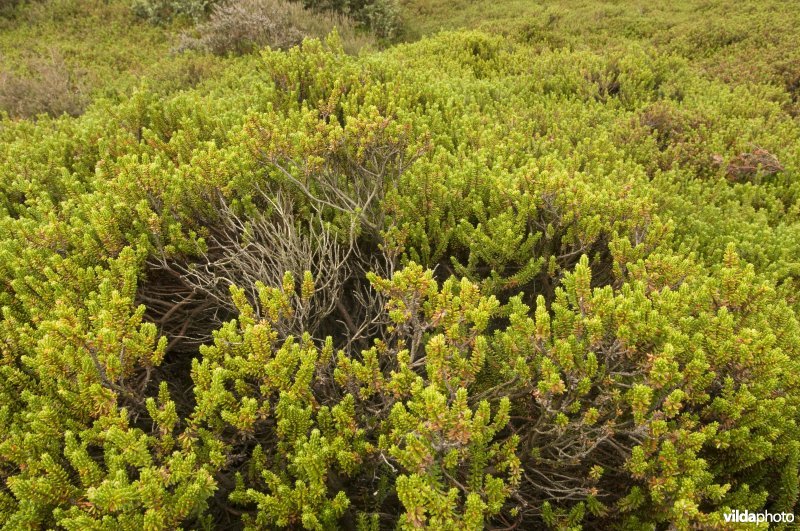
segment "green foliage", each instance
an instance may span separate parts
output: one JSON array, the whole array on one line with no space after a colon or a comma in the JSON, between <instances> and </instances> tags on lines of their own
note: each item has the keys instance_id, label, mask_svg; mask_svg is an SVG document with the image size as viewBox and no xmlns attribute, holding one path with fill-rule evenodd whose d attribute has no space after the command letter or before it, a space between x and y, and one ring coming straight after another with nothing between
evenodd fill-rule
<instances>
[{"instance_id":1,"label":"green foliage","mask_svg":"<svg viewBox=\"0 0 800 531\"><path fill-rule=\"evenodd\" d=\"M797 104L798 78L798 51L794 43L800 37L796 12L783 2L739 0L720 0L709 3L683 0L660 6L644 0L628 0L616 3L590 1L579 4L566 0L545 0L534 2L523 0L478 1L440 0L400 0L401 15L411 36L418 37L444 29L477 28L494 33L499 33L541 49L563 48L603 50L625 49L642 44L655 47L662 52L686 58L705 73L730 84L768 83L778 86L789 92Z\"/></svg>"},{"instance_id":2,"label":"green foliage","mask_svg":"<svg viewBox=\"0 0 800 531\"><path fill-rule=\"evenodd\" d=\"M362 7L361 14L361 18L365 19L367 26L379 37L386 40L393 41L401 35L403 26L400 11L394 0L376 0Z\"/></svg>"},{"instance_id":3,"label":"green foliage","mask_svg":"<svg viewBox=\"0 0 800 531\"><path fill-rule=\"evenodd\" d=\"M791 113L791 95L777 83L730 85L697 69L690 53L632 39L610 49L551 47L476 31L449 33L360 58L345 54L338 36L230 59L224 73L182 93L143 86L119 101L98 101L81 116L1 121L0 147L0 525L10 529L345 528L716 528L730 509L796 512L800 461L800 323L798 319L800 125ZM713 46L730 47L750 34L724 29ZM335 274L321 274L323 262L340 265ZM293 250L265 243L297 242Z\"/></svg>"}]
</instances>

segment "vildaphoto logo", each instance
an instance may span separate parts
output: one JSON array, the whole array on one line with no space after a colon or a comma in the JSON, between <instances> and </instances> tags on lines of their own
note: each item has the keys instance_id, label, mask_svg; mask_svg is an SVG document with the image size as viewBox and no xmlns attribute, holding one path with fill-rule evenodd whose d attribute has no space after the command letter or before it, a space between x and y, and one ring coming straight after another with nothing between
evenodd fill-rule
<instances>
[{"instance_id":1,"label":"vildaphoto logo","mask_svg":"<svg viewBox=\"0 0 800 531\"><path fill-rule=\"evenodd\" d=\"M751 512L746 510L743 511L735 510L724 515L724 519L726 523L793 523L795 520L795 514L790 513Z\"/></svg>"}]
</instances>

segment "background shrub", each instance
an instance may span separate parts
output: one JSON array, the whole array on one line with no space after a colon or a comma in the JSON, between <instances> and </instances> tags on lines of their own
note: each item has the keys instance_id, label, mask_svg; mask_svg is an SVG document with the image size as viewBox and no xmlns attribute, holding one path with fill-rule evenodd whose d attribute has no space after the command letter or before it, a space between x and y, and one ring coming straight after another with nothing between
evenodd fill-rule
<instances>
[{"instance_id":1,"label":"background shrub","mask_svg":"<svg viewBox=\"0 0 800 531\"><path fill-rule=\"evenodd\" d=\"M178 17L184 18L194 22L198 22L204 18L208 13L217 0L133 0L132 7L133 11L136 15L145 19L154 24L161 25L169 23L173 18Z\"/></svg>"},{"instance_id":2,"label":"background shrub","mask_svg":"<svg viewBox=\"0 0 800 531\"><path fill-rule=\"evenodd\" d=\"M19 0L0 0L0 16L7 16L11 13L13 9L19 2Z\"/></svg>"},{"instance_id":3,"label":"background shrub","mask_svg":"<svg viewBox=\"0 0 800 531\"><path fill-rule=\"evenodd\" d=\"M214 7L208 20L197 26L191 33L195 38L185 33L178 49L203 49L218 55L235 54L239 55L252 52L266 46L284 49L298 44L306 37L323 37L335 29L341 37L344 45L348 51L355 51L365 46L370 40L369 36L363 35L356 27L356 23L346 16L332 12L311 12L298 3L285 0L231 0Z\"/></svg>"},{"instance_id":4,"label":"background shrub","mask_svg":"<svg viewBox=\"0 0 800 531\"><path fill-rule=\"evenodd\" d=\"M83 82L79 75L69 67L61 54L52 50L49 56L32 58L26 63L27 71L23 73L0 70L0 110L5 110L11 117L33 117L42 113L58 116L64 114L76 116L82 113L89 100L83 90Z\"/></svg>"},{"instance_id":5,"label":"background shrub","mask_svg":"<svg viewBox=\"0 0 800 531\"><path fill-rule=\"evenodd\" d=\"M374 31L380 37L386 39L393 39L399 36L400 30L402 25L399 7L394 0L301 0L304 6L319 12L336 12L345 14Z\"/></svg>"},{"instance_id":6,"label":"background shrub","mask_svg":"<svg viewBox=\"0 0 800 531\"><path fill-rule=\"evenodd\" d=\"M361 12L366 24L378 37L389 40L395 40L402 34L402 24L400 11L394 0L375 0L375 1L363 7Z\"/></svg>"},{"instance_id":7,"label":"background shrub","mask_svg":"<svg viewBox=\"0 0 800 531\"><path fill-rule=\"evenodd\" d=\"M31 106L32 112L38 109L60 115L64 109L70 114L80 112L96 99L116 101L127 96L146 78L163 93L193 86L214 72L219 72L222 62L219 58L198 54L174 55L169 52L178 37L165 27L155 26L133 14L128 0L47 0L42 2L25 2L16 7L11 18L0 18L0 69L8 83L7 87L17 86L24 98L38 98L40 103ZM55 70L62 81L40 83L47 69ZM59 90L59 86L69 86L67 93L35 96L43 92ZM18 97L5 99L19 102Z\"/></svg>"}]
</instances>

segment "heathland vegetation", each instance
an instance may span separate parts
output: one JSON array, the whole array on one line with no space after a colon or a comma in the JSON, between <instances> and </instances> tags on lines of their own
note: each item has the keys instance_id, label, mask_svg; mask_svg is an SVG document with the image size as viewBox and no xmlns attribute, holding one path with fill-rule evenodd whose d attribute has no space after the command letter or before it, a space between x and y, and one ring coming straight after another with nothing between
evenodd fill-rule
<instances>
[{"instance_id":1,"label":"heathland vegetation","mask_svg":"<svg viewBox=\"0 0 800 531\"><path fill-rule=\"evenodd\" d=\"M0 1L0 529L38 529L724 529L730 511L796 512L800 483L800 51L800 14L784 1L681 0L661 9L639 1L252 0L18 1Z\"/></svg>"}]
</instances>

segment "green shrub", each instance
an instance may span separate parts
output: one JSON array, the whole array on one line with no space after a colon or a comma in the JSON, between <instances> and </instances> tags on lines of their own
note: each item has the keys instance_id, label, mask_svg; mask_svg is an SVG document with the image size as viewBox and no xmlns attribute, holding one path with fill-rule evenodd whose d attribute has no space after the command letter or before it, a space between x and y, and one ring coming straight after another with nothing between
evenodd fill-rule
<instances>
[{"instance_id":1,"label":"green shrub","mask_svg":"<svg viewBox=\"0 0 800 531\"><path fill-rule=\"evenodd\" d=\"M344 14L369 28L380 38L391 40L399 36L402 25L399 7L394 0L301 0L305 7L318 12L332 12Z\"/></svg>"},{"instance_id":2,"label":"green shrub","mask_svg":"<svg viewBox=\"0 0 800 531\"><path fill-rule=\"evenodd\" d=\"M345 54L336 36L232 59L222 76L169 96L142 88L122 102L100 101L79 118L3 121L0 135L0 523L9 529L342 528L724 528L729 510L797 511L800 468L800 303L796 295L800 270L800 124L785 111L786 95L777 85L727 85L694 68L685 58L630 43L611 50L549 49L479 32L456 32L358 57Z\"/></svg>"},{"instance_id":3,"label":"green shrub","mask_svg":"<svg viewBox=\"0 0 800 531\"><path fill-rule=\"evenodd\" d=\"M394 0L376 0L363 8L361 17L366 21L366 24L378 37L392 41L398 38L402 31L402 25L400 11Z\"/></svg>"}]
</instances>

